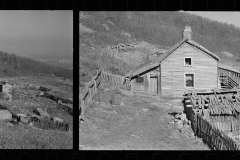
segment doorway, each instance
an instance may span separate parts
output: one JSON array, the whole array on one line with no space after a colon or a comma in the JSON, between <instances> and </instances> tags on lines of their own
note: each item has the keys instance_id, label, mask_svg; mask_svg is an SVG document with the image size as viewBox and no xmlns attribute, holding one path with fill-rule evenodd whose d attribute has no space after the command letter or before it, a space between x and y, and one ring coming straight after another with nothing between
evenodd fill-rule
<instances>
[{"instance_id":1,"label":"doorway","mask_svg":"<svg viewBox=\"0 0 240 160\"><path fill-rule=\"evenodd\" d=\"M158 93L158 76L156 75L150 75L149 88L149 94L153 95L157 95Z\"/></svg>"}]
</instances>

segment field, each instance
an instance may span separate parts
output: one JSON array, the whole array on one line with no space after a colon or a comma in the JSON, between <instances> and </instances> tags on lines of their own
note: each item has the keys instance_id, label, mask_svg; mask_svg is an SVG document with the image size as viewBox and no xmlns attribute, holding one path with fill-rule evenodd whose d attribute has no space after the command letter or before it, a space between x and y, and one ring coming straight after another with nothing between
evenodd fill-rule
<instances>
[{"instance_id":1,"label":"field","mask_svg":"<svg viewBox=\"0 0 240 160\"><path fill-rule=\"evenodd\" d=\"M43 115L36 115L36 109L39 108L46 111L50 117L57 117L65 121L69 126L69 131L63 131L56 129L42 129L36 126L32 123L25 124L21 121L17 121L13 119L4 120L0 119L0 148L3 149L72 149L73 143L73 127L73 119L72 115L67 112L63 107L55 101L51 99L42 96L38 96L41 91L33 87L36 86L43 86L50 89L59 96L63 98L73 98L73 92L72 81L65 79L52 76L27 76L23 77L14 77L9 79L8 82L16 85L16 89L13 89L12 96L12 101L9 101L3 98L0 99L0 105L5 107L14 114L21 114L27 116L28 118L34 116L41 119Z\"/></svg>"},{"instance_id":2,"label":"field","mask_svg":"<svg viewBox=\"0 0 240 160\"><path fill-rule=\"evenodd\" d=\"M172 107L176 105L182 105L180 104L176 104L175 99L169 98L150 97L148 96L139 94L132 97L122 96L122 100L120 106L112 106L109 102L114 86L102 83L97 93L99 98L88 107L85 113L86 117L84 122L80 123L79 132L79 149L82 150L210 150L210 148L202 142L203 141L195 136L190 128L181 131L180 133L171 122L174 117L172 114Z\"/></svg>"}]
</instances>

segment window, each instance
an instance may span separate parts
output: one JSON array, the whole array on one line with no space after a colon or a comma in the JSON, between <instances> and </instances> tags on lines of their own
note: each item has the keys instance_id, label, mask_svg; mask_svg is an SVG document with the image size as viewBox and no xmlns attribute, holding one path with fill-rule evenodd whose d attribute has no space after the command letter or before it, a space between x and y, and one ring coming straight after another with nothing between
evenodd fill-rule
<instances>
[{"instance_id":1,"label":"window","mask_svg":"<svg viewBox=\"0 0 240 160\"><path fill-rule=\"evenodd\" d=\"M188 87L194 87L194 74L185 74L185 86Z\"/></svg>"},{"instance_id":2,"label":"window","mask_svg":"<svg viewBox=\"0 0 240 160\"><path fill-rule=\"evenodd\" d=\"M187 66L191 66L192 65L192 61L191 58L185 58L184 65Z\"/></svg>"},{"instance_id":3,"label":"window","mask_svg":"<svg viewBox=\"0 0 240 160\"><path fill-rule=\"evenodd\" d=\"M142 83L144 81L144 77L139 77L136 79L136 83Z\"/></svg>"}]
</instances>

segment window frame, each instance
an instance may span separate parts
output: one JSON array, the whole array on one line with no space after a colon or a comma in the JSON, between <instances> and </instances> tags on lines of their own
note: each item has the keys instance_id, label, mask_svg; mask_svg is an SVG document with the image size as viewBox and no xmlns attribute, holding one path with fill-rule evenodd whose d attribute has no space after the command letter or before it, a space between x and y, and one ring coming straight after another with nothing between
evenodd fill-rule
<instances>
[{"instance_id":1,"label":"window frame","mask_svg":"<svg viewBox=\"0 0 240 160\"><path fill-rule=\"evenodd\" d=\"M136 78L136 84L143 84L144 83L144 77L142 76L140 76ZM138 82L137 80L138 78L142 78L143 80L142 82Z\"/></svg>"},{"instance_id":2,"label":"window frame","mask_svg":"<svg viewBox=\"0 0 240 160\"><path fill-rule=\"evenodd\" d=\"M191 67L193 64L192 57L184 57L184 66L186 66ZM187 58L190 58L191 60L191 65L186 65L186 63L185 63Z\"/></svg>"},{"instance_id":3,"label":"window frame","mask_svg":"<svg viewBox=\"0 0 240 160\"><path fill-rule=\"evenodd\" d=\"M184 75L184 87L187 88L195 88L195 73L193 72L185 72ZM186 75L188 74L192 74L193 76L193 87L191 86L192 87L186 86Z\"/></svg>"}]
</instances>

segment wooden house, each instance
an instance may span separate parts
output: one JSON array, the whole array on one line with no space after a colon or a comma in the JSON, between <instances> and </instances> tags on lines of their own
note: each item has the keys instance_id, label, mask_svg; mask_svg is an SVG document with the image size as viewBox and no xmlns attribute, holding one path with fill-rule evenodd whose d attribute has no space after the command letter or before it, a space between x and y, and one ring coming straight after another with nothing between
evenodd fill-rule
<instances>
[{"instance_id":1,"label":"wooden house","mask_svg":"<svg viewBox=\"0 0 240 160\"><path fill-rule=\"evenodd\" d=\"M192 32L190 27L186 26L183 32L183 36L182 40L173 46L168 50L156 58L137 67L126 75L126 78L130 79L132 87L131 90L135 92L142 92L153 95L161 95L166 96L170 95L177 96L182 96L186 91L193 90L209 90L220 87L219 78L219 70L218 66L220 58L204 47L196 42L192 40ZM229 72L237 73L230 69Z\"/></svg>"}]
</instances>

